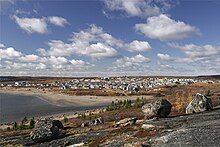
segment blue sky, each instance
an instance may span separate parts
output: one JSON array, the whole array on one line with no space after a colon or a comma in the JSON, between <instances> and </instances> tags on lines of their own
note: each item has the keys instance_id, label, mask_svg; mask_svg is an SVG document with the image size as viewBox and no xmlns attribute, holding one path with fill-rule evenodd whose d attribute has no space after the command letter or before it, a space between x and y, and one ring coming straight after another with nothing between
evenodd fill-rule
<instances>
[{"instance_id":1,"label":"blue sky","mask_svg":"<svg viewBox=\"0 0 220 147\"><path fill-rule=\"evenodd\" d=\"M102 0L98 1L52 0L2 0L0 4L0 75L18 75L41 76L109 76L140 75L196 75L219 74L220 72L220 10L220 2L213 0L206 1L156 0Z\"/></svg>"}]
</instances>

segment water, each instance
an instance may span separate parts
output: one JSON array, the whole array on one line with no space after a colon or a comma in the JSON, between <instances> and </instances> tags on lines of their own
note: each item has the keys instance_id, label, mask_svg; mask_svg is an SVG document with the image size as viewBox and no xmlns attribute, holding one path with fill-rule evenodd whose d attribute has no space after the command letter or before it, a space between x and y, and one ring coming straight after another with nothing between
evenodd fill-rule
<instances>
[{"instance_id":1,"label":"water","mask_svg":"<svg viewBox=\"0 0 220 147\"><path fill-rule=\"evenodd\" d=\"M69 106L64 107L53 105L37 97L31 96L17 95L1 94L0 92L0 123L2 123L18 121L22 120L25 116L29 118L55 114L63 113L68 112L72 112L88 110L99 108L103 107L104 105L87 107L83 107Z\"/></svg>"}]
</instances>

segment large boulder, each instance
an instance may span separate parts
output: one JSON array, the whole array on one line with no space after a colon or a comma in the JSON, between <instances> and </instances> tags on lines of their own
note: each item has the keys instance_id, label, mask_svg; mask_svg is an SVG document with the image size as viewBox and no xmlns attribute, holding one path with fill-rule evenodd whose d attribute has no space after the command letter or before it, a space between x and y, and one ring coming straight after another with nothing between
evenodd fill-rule
<instances>
[{"instance_id":1,"label":"large boulder","mask_svg":"<svg viewBox=\"0 0 220 147\"><path fill-rule=\"evenodd\" d=\"M211 110L213 109L212 102L210 98L206 97L206 96L199 93L197 93L193 98L193 99L189 104L186 109L186 114L189 114L201 112Z\"/></svg>"},{"instance_id":2,"label":"large boulder","mask_svg":"<svg viewBox=\"0 0 220 147\"><path fill-rule=\"evenodd\" d=\"M160 98L161 99L158 99L154 102L145 104L142 108L143 113L144 111L145 118L150 119L148 118L159 117L167 117L171 111L172 105L168 100Z\"/></svg>"},{"instance_id":3,"label":"large boulder","mask_svg":"<svg viewBox=\"0 0 220 147\"><path fill-rule=\"evenodd\" d=\"M37 120L37 121L33 130L30 134L31 139L36 142L42 142L47 140L51 140L54 139L58 137L60 133L60 129L63 129L63 124L58 120L54 120L47 118L45 119L41 119Z\"/></svg>"}]
</instances>

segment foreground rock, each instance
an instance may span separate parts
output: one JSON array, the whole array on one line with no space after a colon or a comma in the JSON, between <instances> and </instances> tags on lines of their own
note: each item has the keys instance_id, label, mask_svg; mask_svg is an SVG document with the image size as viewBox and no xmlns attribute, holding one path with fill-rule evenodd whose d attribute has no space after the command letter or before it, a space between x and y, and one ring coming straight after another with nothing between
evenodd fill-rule
<instances>
[{"instance_id":1,"label":"foreground rock","mask_svg":"<svg viewBox=\"0 0 220 147\"><path fill-rule=\"evenodd\" d=\"M187 107L186 110L186 114L189 114L201 112L210 110L214 109L213 108L211 99L199 93L197 93L194 97L193 99Z\"/></svg>"},{"instance_id":2,"label":"foreground rock","mask_svg":"<svg viewBox=\"0 0 220 147\"><path fill-rule=\"evenodd\" d=\"M36 142L42 142L48 140L54 139L58 137L60 134L60 129L63 129L63 124L58 120L47 119L49 118L45 119L42 119L37 121L33 130L30 135L31 139Z\"/></svg>"},{"instance_id":3,"label":"foreground rock","mask_svg":"<svg viewBox=\"0 0 220 147\"><path fill-rule=\"evenodd\" d=\"M101 117L95 119L94 120L88 121L87 121L81 124L81 127L94 126L104 124L104 119Z\"/></svg>"},{"instance_id":4,"label":"foreground rock","mask_svg":"<svg viewBox=\"0 0 220 147\"><path fill-rule=\"evenodd\" d=\"M144 114L147 119L155 117L167 117L171 111L172 105L168 100L164 99L159 99L155 101L156 102L145 104L142 108L142 112L143 110Z\"/></svg>"},{"instance_id":5,"label":"foreground rock","mask_svg":"<svg viewBox=\"0 0 220 147\"><path fill-rule=\"evenodd\" d=\"M170 118L165 118L156 120L149 122L149 121L145 123L158 126L164 125L167 126L167 130L166 128L160 135L158 135L150 140L150 142L151 146L158 147L162 147L160 146L167 147L175 146L182 147L203 147L207 146L218 147L220 146L220 109L217 110L196 114L182 116Z\"/></svg>"},{"instance_id":6,"label":"foreground rock","mask_svg":"<svg viewBox=\"0 0 220 147\"><path fill-rule=\"evenodd\" d=\"M121 120L116 123L115 123L114 127L120 127L118 126L125 127L126 126L135 124L137 120L137 118L133 117L135 118L126 118Z\"/></svg>"},{"instance_id":7,"label":"foreground rock","mask_svg":"<svg viewBox=\"0 0 220 147\"><path fill-rule=\"evenodd\" d=\"M88 131L77 133L72 134L76 128L70 128L70 130L65 130L67 135L58 138L53 140L37 143L31 140L26 134L22 135L15 135L12 137L0 137L0 146L20 146L45 147L52 147L75 146L104 146L108 147L115 146L133 146L131 147L140 146L169 147L198 147L202 146L219 147L220 145L220 109L216 110L208 111L201 113L194 113L196 114L182 116L165 118L160 118L148 120L145 120L145 125L140 125L137 120L137 125L134 125L125 127L115 128L111 127L107 124L98 130L94 129L91 130L86 128L78 128L76 129L88 130Z\"/></svg>"}]
</instances>

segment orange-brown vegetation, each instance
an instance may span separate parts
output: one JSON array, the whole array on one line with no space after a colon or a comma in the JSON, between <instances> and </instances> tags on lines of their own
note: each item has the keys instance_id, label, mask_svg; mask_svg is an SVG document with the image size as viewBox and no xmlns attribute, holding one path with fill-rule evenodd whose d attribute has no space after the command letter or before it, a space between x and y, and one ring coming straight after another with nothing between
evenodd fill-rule
<instances>
[{"instance_id":1,"label":"orange-brown vegetation","mask_svg":"<svg viewBox=\"0 0 220 147\"><path fill-rule=\"evenodd\" d=\"M0 136L0 138L7 137L5 136L9 137L23 135L29 135L29 134L31 131L31 129L26 129L28 130L1 130L0 133L1 131Z\"/></svg>"},{"instance_id":2,"label":"orange-brown vegetation","mask_svg":"<svg viewBox=\"0 0 220 147\"><path fill-rule=\"evenodd\" d=\"M83 96L89 95L90 96L121 96L125 95L121 92L111 91L109 91L98 89L71 89L67 90L63 90L59 92L70 95Z\"/></svg>"},{"instance_id":3,"label":"orange-brown vegetation","mask_svg":"<svg viewBox=\"0 0 220 147\"><path fill-rule=\"evenodd\" d=\"M185 114L185 110L189 103L192 101L193 97L196 93L200 93L206 95L208 91L210 91L210 95L207 97L210 97L212 100L214 108L215 107L220 105L220 83L204 83L202 84L183 85L175 86L169 86L161 87L158 92L157 90L157 95L164 97L169 100L172 104L173 105L171 115L174 115Z\"/></svg>"},{"instance_id":4,"label":"orange-brown vegetation","mask_svg":"<svg viewBox=\"0 0 220 147\"><path fill-rule=\"evenodd\" d=\"M82 117L77 118L73 118L69 119L68 123L65 123L71 126L72 127L79 127L83 121L96 118L98 117L102 117L105 121L106 122L110 122L119 120L130 117L135 117L139 119L145 118L144 117L144 115L141 109L139 107L138 109L134 108L130 108L126 109L123 109L111 111L101 112L103 113L95 114L91 113L91 116L86 116L86 118L80 118Z\"/></svg>"},{"instance_id":5,"label":"orange-brown vegetation","mask_svg":"<svg viewBox=\"0 0 220 147\"><path fill-rule=\"evenodd\" d=\"M143 95L149 95L147 91L146 90L142 90L139 92L131 92L131 93L127 91L117 90L113 90L107 89L109 90L103 89L70 89L62 90L53 88L53 91L57 91L56 92L70 95L79 96L89 96L87 95L92 96L120 96L131 95L129 96L136 95L138 96Z\"/></svg>"}]
</instances>

